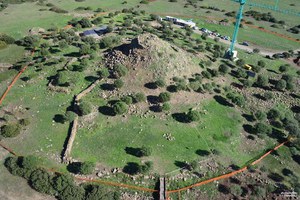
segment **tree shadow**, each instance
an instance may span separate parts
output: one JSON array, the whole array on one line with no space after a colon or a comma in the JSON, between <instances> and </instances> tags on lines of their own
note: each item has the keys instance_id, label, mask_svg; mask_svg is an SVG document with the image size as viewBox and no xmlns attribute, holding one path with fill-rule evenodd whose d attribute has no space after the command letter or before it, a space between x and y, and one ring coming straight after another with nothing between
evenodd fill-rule
<instances>
[{"instance_id":1,"label":"tree shadow","mask_svg":"<svg viewBox=\"0 0 300 200\"><path fill-rule=\"evenodd\" d=\"M90 82L94 82L99 79L98 77L94 76L87 76L86 75L85 80Z\"/></svg>"},{"instance_id":2,"label":"tree shadow","mask_svg":"<svg viewBox=\"0 0 300 200\"><path fill-rule=\"evenodd\" d=\"M233 104L229 103L225 98L219 95L215 95L213 98L220 104L224 106L233 107Z\"/></svg>"},{"instance_id":3,"label":"tree shadow","mask_svg":"<svg viewBox=\"0 0 300 200\"><path fill-rule=\"evenodd\" d=\"M104 115L109 116L115 116L116 115L113 109L114 108L112 108L108 106L100 106L98 109L98 111Z\"/></svg>"},{"instance_id":4,"label":"tree shadow","mask_svg":"<svg viewBox=\"0 0 300 200\"><path fill-rule=\"evenodd\" d=\"M264 97L260 94L253 94L253 96L257 98L262 100L266 100L265 97Z\"/></svg>"},{"instance_id":5,"label":"tree shadow","mask_svg":"<svg viewBox=\"0 0 300 200\"><path fill-rule=\"evenodd\" d=\"M190 168L189 164L188 164L185 162L179 161L175 161L174 163L177 167L182 168L184 168L190 170Z\"/></svg>"},{"instance_id":6,"label":"tree shadow","mask_svg":"<svg viewBox=\"0 0 300 200\"><path fill-rule=\"evenodd\" d=\"M80 172L81 163L79 162L73 162L71 163L67 166L67 170L72 173L77 174Z\"/></svg>"},{"instance_id":7,"label":"tree shadow","mask_svg":"<svg viewBox=\"0 0 300 200\"><path fill-rule=\"evenodd\" d=\"M284 133L281 131L273 128L272 131L271 135L270 133L269 136L270 137L276 139L277 139L278 142L282 142L286 140L284 136Z\"/></svg>"},{"instance_id":8,"label":"tree shadow","mask_svg":"<svg viewBox=\"0 0 300 200\"><path fill-rule=\"evenodd\" d=\"M292 157L294 161L298 163L300 166L300 155L293 155Z\"/></svg>"},{"instance_id":9,"label":"tree shadow","mask_svg":"<svg viewBox=\"0 0 300 200\"><path fill-rule=\"evenodd\" d=\"M270 173L268 176L268 177L276 182L282 182L284 179L284 177L277 173Z\"/></svg>"},{"instance_id":10,"label":"tree shadow","mask_svg":"<svg viewBox=\"0 0 300 200\"><path fill-rule=\"evenodd\" d=\"M247 132L251 134L254 134L254 129L252 125L248 124L243 124L243 129Z\"/></svg>"},{"instance_id":11,"label":"tree shadow","mask_svg":"<svg viewBox=\"0 0 300 200\"><path fill-rule=\"evenodd\" d=\"M60 114L56 114L53 118L53 120L57 123L59 123L64 124L65 120L65 119L64 115Z\"/></svg>"},{"instance_id":12,"label":"tree shadow","mask_svg":"<svg viewBox=\"0 0 300 200\"><path fill-rule=\"evenodd\" d=\"M162 111L161 106L157 105L152 105L154 106L150 106L149 109L150 111L155 112L161 112Z\"/></svg>"},{"instance_id":13,"label":"tree shadow","mask_svg":"<svg viewBox=\"0 0 300 200\"><path fill-rule=\"evenodd\" d=\"M190 122L185 113L175 113L173 114L172 115L173 119L174 119L179 122L184 123L189 123Z\"/></svg>"},{"instance_id":14,"label":"tree shadow","mask_svg":"<svg viewBox=\"0 0 300 200\"><path fill-rule=\"evenodd\" d=\"M292 106L291 108L292 112L296 113L300 113L300 106Z\"/></svg>"},{"instance_id":15,"label":"tree shadow","mask_svg":"<svg viewBox=\"0 0 300 200\"><path fill-rule=\"evenodd\" d=\"M168 87L166 88L168 92L174 93L177 92L177 87L174 85L168 85L170 86L166 86Z\"/></svg>"},{"instance_id":16,"label":"tree shadow","mask_svg":"<svg viewBox=\"0 0 300 200\"><path fill-rule=\"evenodd\" d=\"M70 52L72 53L64 54L65 57L79 57L82 55L78 52Z\"/></svg>"},{"instance_id":17,"label":"tree shadow","mask_svg":"<svg viewBox=\"0 0 300 200\"><path fill-rule=\"evenodd\" d=\"M246 114L242 114L243 117L249 122L254 122L255 120L253 116L254 115Z\"/></svg>"},{"instance_id":18,"label":"tree shadow","mask_svg":"<svg viewBox=\"0 0 300 200\"><path fill-rule=\"evenodd\" d=\"M228 188L229 187L223 184L219 184L218 187L218 191L224 194L229 194L230 193L230 189Z\"/></svg>"},{"instance_id":19,"label":"tree shadow","mask_svg":"<svg viewBox=\"0 0 300 200\"><path fill-rule=\"evenodd\" d=\"M233 170L239 170L240 168L238 165L232 164L228 166Z\"/></svg>"},{"instance_id":20,"label":"tree shadow","mask_svg":"<svg viewBox=\"0 0 300 200\"><path fill-rule=\"evenodd\" d=\"M125 167L124 165L123 172L128 174L133 175L137 174L139 171L139 164L134 162L128 162L126 165Z\"/></svg>"},{"instance_id":21,"label":"tree shadow","mask_svg":"<svg viewBox=\"0 0 300 200\"><path fill-rule=\"evenodd\" d=\"M157 84L156 86L155 82L148 82L150 83L146 83L144 86L149 89L157 89Z\"/></svg>"},{"instance_id":22,"label":"tree shadow","mask_svg":"<svg viewBox=\"0 0 300 200\"><path fill-rule=\"evenodd\" d=\"M282 174L285 176L289 176L294 175L293 171L290 170L286 168L285 167L282 171Z\"/></svg>"},{"instance_id":23,"label":"tree shadow","mask_svg":"<svg viewBox=\"0 0 300 200\"><path fill-rule=\"evenodd\" d=\"M141 148L127 147L124 149L126 153L137 157L142 157L141 150Z\"/></svg>"},{"instance_id":24,"label":"tree shadow","mask_svg":"<svg viewBox=\"0 0 300 200\"><path fill-rule=\"evenodd\" d=\"M230 177L230 182L236 184L241 184L241 181L234 177Z\"/></svg>"},{"instance_id":25,"label":"tree shadow","mask_svg":"<svg viewBox=\"0 0 300 200\"><path fill-rule=\"evenodd\" d=\"M105 83L103 84L99 87L103 90L109 91L113 91L115 89L114 84Z\"/></svg>"},{"instance_id":26,"label":"tree shadow","mask_svg":"<svg viewBox=\"0 0 300 200\"><path fill-rule=\"evenodd\" d=\"M27 76L25 77L19 78L23 81L26 82L30 80L31 78Z\"/></svg>"},{"instance_id":27,"label":"tree shadow","mask_svg":"<svg viewBox=\"0 0 300 200\"><path fill-rule=\"evenodd\" d=\"M156 104L159 103L159 97L152 95L148 95L147 97L147 101L152 104Z\"/></svg>"},{"instance_id":28,"label":"tree shadow","mask_svg":"<svg viewBox=\"0 0 300 200\"><path fill-rule=\"evenodd\" d=\"M200 156L206 156L210 155L210 152L206 150L203 150L199 149L195 151L196 154Z\"/></svg>"}]
</instances>

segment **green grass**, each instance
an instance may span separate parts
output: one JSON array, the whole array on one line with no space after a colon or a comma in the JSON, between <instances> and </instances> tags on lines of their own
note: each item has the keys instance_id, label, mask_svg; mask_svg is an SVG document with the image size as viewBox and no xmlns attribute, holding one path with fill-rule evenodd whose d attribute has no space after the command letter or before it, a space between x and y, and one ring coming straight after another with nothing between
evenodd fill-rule
<instances>
[{"instance_id":1,"label":"green grass","mask_svg":"<svg viewBox=\"0 0 300 200\"><path fill-rule=\"evenodd\" d=\"M9 45L7 48L0 50L0 63L8 63L12 64L19 60L23 57L25 52L24 47L19 46L15 45Z\"/></svg>"},{"instance_id":2,"label":"green grass","mask_svg":"<svg viewBox=\"0 0 300 200\"><path fill-rule=\"evenodd\" d=\"M105 116L101 115L96 118L94 123L79 129L78 136L75 141L72 156L77 159L84 160L95 160L111 167L121 167L125 166L127 162L136 162L140 163L141 159L126 153L124 148L129 147L137 148L143 145L149 146L153 151L152 155L145 160L153 160L155 167L155 171L162 173L172 171L178 167L173 164L177 161L190 161L205 158L201 158L194 152L199 149L206 150L215 148L222 152L223 156L227 157L237 164L241 165L252 157L249 155L241 155L238 149L240 144L239 140L240 122L238 113L231 108L225 107L212 100L202 105L203 109L207 110L209 114L203 115L200 123L195 126L178 122L171 117L163 121L159 119L151 118L140 118L137 116L129 116L126 120L121 117L110 117L107 121ZM167 141L162 135L166 133L171 133L175 140L173 141ZM224 133L227 132L231 134L230 138L225 138ZM234 145L229 145L231 140ZM204 125L208 128L203 129ZM217 140L213 139L214 136Z\"/></svg>"}]
</instances>

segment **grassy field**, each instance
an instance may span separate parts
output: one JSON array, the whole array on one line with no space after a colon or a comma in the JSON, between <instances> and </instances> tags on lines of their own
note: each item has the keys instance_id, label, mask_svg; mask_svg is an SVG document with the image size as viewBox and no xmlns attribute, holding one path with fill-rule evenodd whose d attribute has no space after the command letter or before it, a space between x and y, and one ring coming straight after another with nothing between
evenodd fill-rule
<instances>
[{"instance_id":1,"label":"grassy field","mask_svg":"<svg viewBox=\"0 0 300 200\"><path fill-rule=\"evenodd\" d=\"M23 57L25 52L23 47L22 47L15 45L9 45L7 48L0 50L0 62L3 63L8 63L12 64L14 63Z\"/></svg>"},{"instance_id":2,"label":"grassy field","mask_svg":"<svg viewBox=\"0 0 300 200\"><path fill-rule=\"evenodd\" d=\"M83 160L96 160L111 167L122 167L128 162L139 162L142 160L125 152L125 147L139 148L143 145L149 146L153 151L152 156L144 159L154 161L156 171L163 173L179 168L174 163L177 161L186 161L190 162L194 160L205 159L200 157L194 152L199 149L204 150L216 149L233 162L239 165L243 165L252 156L247 154L241 155L238 149L240 145L239 137L240 129L240 119L238 114L234 109L219 105L216 101L212 100L206 102L201 106L203 110L207 110L208 114L202 116L201 121L198 125L193 125L176 122L171 116L166 120L162 121L156 118L141 118L137 116L132 116L125 119L121 117L114 117L107 120L105 116L101 115L97 117L93 123L79 130L75 143L73 153L73 157ZM175 140L173 141L167 141L162 135L166 133L171 133ZM224 136L225 133L229 133L230 137Z\"/></svg>"}]
</instances>

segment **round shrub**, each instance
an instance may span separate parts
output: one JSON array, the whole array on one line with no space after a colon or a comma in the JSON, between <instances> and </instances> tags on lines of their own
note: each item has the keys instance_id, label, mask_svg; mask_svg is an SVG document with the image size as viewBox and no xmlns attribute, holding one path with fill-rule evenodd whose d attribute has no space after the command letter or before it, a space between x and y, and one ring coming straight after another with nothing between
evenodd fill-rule
<instances>
[{"instance_id":1,"label":"round shrub","mask_svg":"<svg viewBox=\"0 0 300 200\"><path fill-rule=\"evenodd\" d=\"M159 98L160 102L164 102L162 103L169 101L170 101L171 97L171 94L168 92L163 92L159 94Z\"/></svg>"},{"instance_id":2,"label":"round shrub","mask_svg":"<svg viewBox=\"0 0 300 200\"><path fill-rule=\"evenodd\" d=\"M84 162L82 163L81 164L79 169L79 173L82 174L87 175L92 173L96 165L94 162Z\"/></svg>"},{"instance_id":3,"label":"round shrub","mask_svg":"<svg viewBox=\"0 0 300 200\"><path fill-rule=\"evenodd\" d=\"M127 112L128 108L127 104L121 101L118 102L113 105L113 109L115 113L116 114L118 115L123 114Z\"/></svg>"},{"instance_id":4,"label":"round shrub","mask_svg":"<svg viewBox=\"0 0 300 200\"><path fill-rule=\"evenodd\" d=\"M159 79L155 81L155 85L158 87L164 87L166 84L164 80L163 79Z\"/></svg>"},{"instance_id":5,"label":"round shrub","mask_svg":"<svg viewBox=\"0 0 300 200\"><path fill-rule=\"evenodd\" d=\"M114 86L117 88L122 88L124 84L124 82L120 79L118 79L114 81Z\"/></svg>"},{"instance_id":6,"label":"round shrub","mask_svg":"<svg viewBox=\"0 0 300 200\"><path fill-rule=\"evenodd\" d=\"M15 137L20 134L21 128L22 127L18 124L6 124L8 125L3 125L1 128L1 134L2 136L7 138L14 137Z\"/></svg>"},{"instance_id":7,"label":"round shrub","mask_svg":"<svg viewBox=\"0 0 300 200\"><path fill-rule=\"evenodd\" d=\"M263 123L260 123L260 122L256 124L255 125L254 129L256 133L258 136L262 136L267 134L267 135L272 133L272 128L270 126Z\"/></svg>"},{"instance_id":8,"label":"round shrub","mask_svg":"<svg viewBox=\"0 0 300 200\"><path fill-rule=\"evenodd\" d=\"M78 108L81 116L82 115L89 115L87 114L91 113L92 109L92 107L90 103L84 102L80 102L78 106Z\"/></svg>"},{"instance_id":9,"label":"round shrub","mask_svg":"<svg viewBox=\"0 0 300 200\"><path fill-rule=\"evenodd\" d=\"M121 77L126 75L128 71L127 69L124 65L118 64L114 66L114 72L116 77Z\"/></svg>"},{"instance_id":10,"label":"round shrub","mask_svg":"<svg viewBox=\"0 0 300 200\"><path fill-rule=\"evenodd\" d=\"M105 78L109 77L110 74L108 69L106 68L104 68L100 70L99 73L99 74L101 78Z\"/></svg>"},{"instance_id":11,"label":"round shrub","mask_svg":"<svg viewBox=\"0 0 300 200\"><path fill-rule=\"evenodd\" d=\"M189 122L198 121L200 120L200 113L197 111L190 109L186 116L187 116L187 119Z\"/></svg>"},{"instance_id":12,"label":"round shrub","mask_svg":"<svg viewBox=\"0 0 300 200\"><path fill-rule=\"evenodd\" d=\"M121 101L125 102L128 106L129 105L133 103L133 98L130 96L125 96L121 98Z\"/></svg>"},{"instance_id":13,"label":"round shrub","mask_svg":"<svg viewBox=\"0 0 300 200\"><path fill-rule=\"evenodd\" d=\"M146 100L146 97L144 93L136 93L133 98L135 103L141 102Z\"/></svg>"},{"instance_id":14,"label":"round shrub","mask_svg":"<svg viewBox=\"0 0 300 200\"><path fill-rule=\"evenodd\" d=\"M31 123L30 122L28 118L24 118L24 119L19 120L19 124L22 126L27 126Z\"/></svg>"},{"instance_id":15,"label":"round shrub","mask_svg":"<svg viewBox=\"0 0 300 200\"><path fill-rule=\"evenodd\" d=\"M171 105L168 103L163 103L162 107L161 105L161 110L164 111L169 111L171 109Z\"/></svg>"},{"instance_id":16,"label":"round shrub","mask_svg":"<svg viewBox=\"0 0 300 200\"><path fill-rule=\"evenodd\" d=\"M67 111L65 114L65 120L67 120L69 122L75 121L74 120L76 116L76 113L75 113L71 111Z\"/></svg>"}]
</instances>

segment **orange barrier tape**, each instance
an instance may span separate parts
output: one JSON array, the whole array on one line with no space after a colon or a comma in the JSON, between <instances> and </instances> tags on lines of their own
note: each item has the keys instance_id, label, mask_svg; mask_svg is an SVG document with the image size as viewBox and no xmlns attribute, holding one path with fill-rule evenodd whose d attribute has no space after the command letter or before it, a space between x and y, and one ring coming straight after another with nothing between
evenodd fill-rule
<instances>
[{"instance_id":1,"label":"orange barrier tape","mask_svg":"<svg viewBox=\"0 0 300 200\"><path fill-rule=\"evenodd\" d=\"M197 187L201 185L207 184L211 182L223 179L232 177L233 176L246 170L247 170L248 167L246 166L238 170L222 175L206 180L202 181L192 185L182 188L174 190L167 191L167 193L173 193L187 190L192 188ZM278 145L271 150L266 153L263 155L258 159L250 164L250 165L254 165L261 161L261 160L274 151L278 149L288 142L289 141L286 141Z\"/></svg>"}]
</instances>

